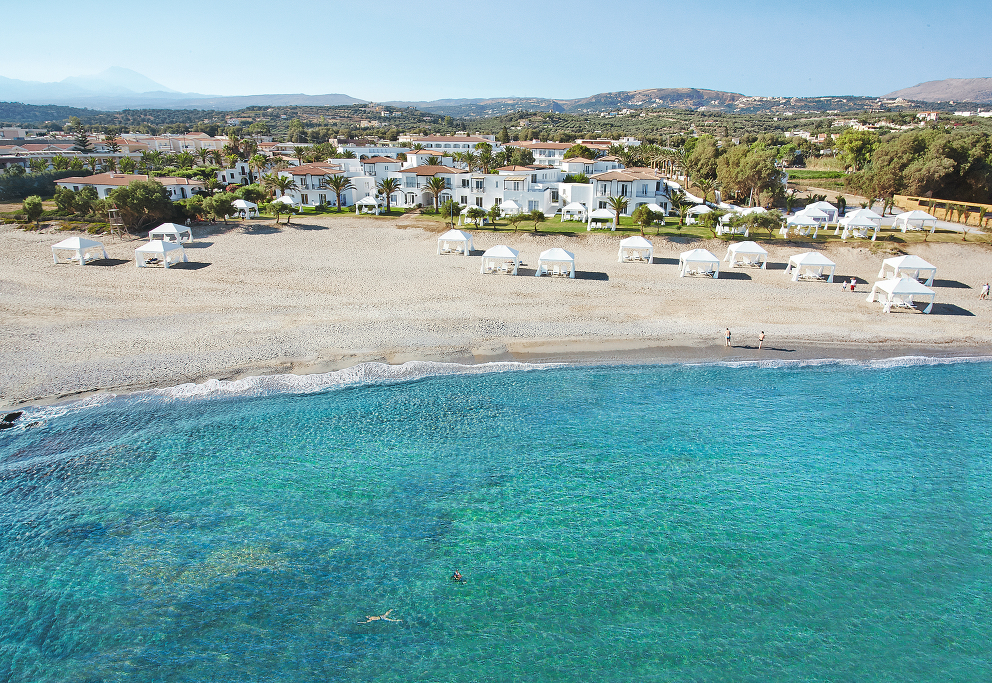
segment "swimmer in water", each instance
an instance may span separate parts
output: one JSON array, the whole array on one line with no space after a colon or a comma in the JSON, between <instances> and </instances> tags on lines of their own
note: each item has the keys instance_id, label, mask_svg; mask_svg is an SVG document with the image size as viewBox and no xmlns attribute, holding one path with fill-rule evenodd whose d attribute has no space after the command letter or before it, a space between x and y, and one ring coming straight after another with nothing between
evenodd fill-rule
<instances>
[{"instance_id":1,"label":"swimmer in water","mask_svg":"<svg viewBox=\"0 0 992 683\"><path fill-rule=\"evenodd\" d=\"M451 577L451 581L461 582L465 581L464 580L461 574L456 569Z\"/></svg>"},{"instance_id":2,"label":"swimmer in water","mask_svg":"<svg viewBox=\"0 0 992 683\"><path fill-rule=\"evenodd\" d=\"M402 622L402 620L391 618L388 615L395 610L391 609L385 613L377 616L373 615L366 615L365 621L360 621L356 623L363 624L370 623L378 620L393 622Z\"/></svg>"}]
</instances>

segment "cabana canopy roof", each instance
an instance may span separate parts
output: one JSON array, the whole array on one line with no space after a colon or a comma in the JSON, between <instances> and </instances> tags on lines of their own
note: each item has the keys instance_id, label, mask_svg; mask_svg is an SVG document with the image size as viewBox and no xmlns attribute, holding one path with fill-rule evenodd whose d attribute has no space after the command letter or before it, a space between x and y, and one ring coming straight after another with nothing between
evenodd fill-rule
<instances>
[{"instance_id":1,"label":"cabana canopy roof","mask_svg":"<svg viewBox=\"0 0 992 683\"><path fill-rule=\"evenodd\" d=\"M694 249L680 254L680 260L688 262L688 261L697 262L711 262L719 264L719 260L716 256L706 249Z\"/></svg>"},{"instance_id":2,"label":"cabana canopy roof","mask_svg":"<svg viewBox=\"0 0 992 683\"><path fill-rule=\"evenodd\" d=\"M665 209L656 203L650 203L646 205L649 210L656 213L665 213Z\"/></svg>"},{"instance_id":3,"label":"cabana canopy roof","mask_svg":"<svg viewBox=\"0 0 992 683\"><path fill-rule=\"evenodd\" d=\"M623 248L638 249L649 249L653 248L652 243L646 239L640 236L633 236L621 240L619 247Z\"/></svg>"},{"instance_id":4,"label":"cabana canopy roof","mask_svg":"<svg viewBox=\"0 0 992 683\"><path fill-rule=\"evenodd\" d=\"M887 293L895 296L906 295L935 295L934 291L912 278L904 277L880 281L875 283L874 287Z\"/></svg>"},{"instance_id":5,"label":"cabana canopy roof","mask_svg":"<svg viewBox=\"0 0 992 683\"><path fill-rule=\"evenodd\" d=\"M513 210L520 210L521 206L512 199L501 202L500 207L503 211L508 209Z\"/></svg>"},{"instance_id":6,"label":"cabana canopy roof","mask_svg":"<svg viewBox=\"0 0 992 683\"><path fill-rule=\"evenodd\" d=\"M358 205L363 206L371 206L378 207L379 203L371 196L367 196L355 203Z\"/></svg>"},{"instance_id":7,"label":"cabana canopy roof","mask_svg":"<svg viewBox=\"0 0 992 683\"><path fill-rule=\"evenodd\" d=\"M807 252L790 257L789 262L797 266L805 267L836 266L834 262L819 252Z\"/></svg>"},{"instance_id":8,"label":"cabana canopy roof","mask_svg":"<svg viewBox=\"0 0 992 683\"><path fill-rule=\"evenodd\" d=\"M692 207L687 212L687 214L696 215L708 213L714 210L708 206L704 204L700 204Z\"/></svg>"},{"instance_id":9,"label":"cabana canopy roof","mask_svg":"<svg viewBox=\"0 0 992 683\"><path fill-rule=\"evenodd\" d=\"M729 246L729 250L733 253L738 254L752 254L767 255L768 252L762 247L753 241L743 241L745 242L734 243Z\"/></svg>"},{"instance_id":10,"label":"cabana canopy roof","mask_svg":"<svg viewBox=\"0 0 992 683\"><path fill-rule=\"evenodd\" d=\"M242 210L249 209L257 209L257 204L247 201L243 199L238 199L232 202L232 204L235 208Z\"/></svg>"},{"instance_id":11,"label":"cabana canopy roof","mask_svg":"<svg viewBox=\"0 0 992 683\"><path fill-rule=\"evenodd\" d=\"M104 247L101 242L80 237L70 237L52 246L53 249L75 250L84 249L95 247Z\"/></svg>"},{"instance_id":12,"label":"cabana canopy roof","mask_svg":"<svg viewBox=\"0 0 992 683\"><path fill-rule=\"evenodd\" d=\"M520 255L518 251L507 246L503 245L498 245L486 250L483 255L483 258L504 259L516 259Z\"/></svg>"},{"instance_id":13,"label":"cabana canopy roof","mask_svg":"<svg viewBox=\"0 0 992 683\"><path fill-rule=\"evenodd\" d=\"M921 210L913 210L913 211L902 213L897 215L896 218L904 221L919 220L932 220L936 222L937 218Z\"/></svg>"},{"instance_id":14,"label":"cabana canopy roof","mask_svg":"<svg viewBox=\"0 0 992 683\"><path fill-rule=\"evenodd\" d=\"M565 206L562 210L564 212L586 212L586 207L580 203L572 202Z\"/></svg>"},{"instance_id":15,"label":"cabana canopy roof","mask_svg":"<svg viewBox=\"0 0 992 683\"><path fill-rule=\"evenodd\" d=\"M135 249L136 252L147 253L158 253L162 254L177 250L183 250L182 245L178 243L160 240L155 240Z\"/></svg>"},{"instance_id":16,"label":"cabana canopy roof","mask_svg":"<svg viewBox=\"0 0 992 683\"><path fill-rule=\"evenodd\" d=\"M563 249L559 248L554 248L543 251L539 256L539 260L543 261L560 262L569 262L574 263L574 254Z\"/></svg>"},{"instance_id":17,"label":"cabana canopy roof","mask_svg":"<svg viewBox=\"0 0 992 683\"><path fill-rule=\"evenodd\" d=\"M597 209L592 211L589 215L590 219L598 219L611 220L615 218L614 212L608 209Z\"/></svg>"},{"instance_id":18,"label":"cabana canopy roof","mask_svg":"<svg viewBox=\"0 0 992 683\"><path fill-rule=\"evenodd\" d=\"M911 270L936 270L936 267L918 256L909 254L897 257L890 258L883 260L883 264L896 269Z\"/></svg>"}]
</instances>

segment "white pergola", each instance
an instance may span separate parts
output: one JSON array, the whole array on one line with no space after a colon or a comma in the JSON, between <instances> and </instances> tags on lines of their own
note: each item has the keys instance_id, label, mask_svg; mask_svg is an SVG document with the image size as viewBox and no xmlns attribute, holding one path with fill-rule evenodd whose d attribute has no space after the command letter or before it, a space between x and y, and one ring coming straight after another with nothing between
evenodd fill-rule
<instances>
[{"instance_id":1,"label":"white pergola","mask_svg":"<svg viewBox=\"0 0 992 683\"><path fill-rule=\"evenodd\" d=\"M838 212L838 208L826 201L818 201L805 207L804 211L808 211L811 209L816 209L824 213L827 217L827 222L832 223L836 220Z\"/></svg>"},{"instance_id":2,"label":"white pergola","mask_svg":"<svg viewBox=\"0 0 992 683\"><path fill-rule=\"evenodd\" d=\"M52 246L53 260L54 264L60 264L60 256L64 256L67 251L72 254L65 262L77 261L80 266L92 261L109 258L102 242L79 237L71 237Z\"/></svg>"},{"instance_id":3,"label":"white pergola","mask_svg":"<svg viewBox=\"0 0 992 683\"><path fill-rule=\"evenodd\" d=\"M171 242L184 243L193 242L192 232L190 227L171 223L165 223L148 232L148 236L150 240L161 240Z\"/></svg>"},{"instance_id":4,"label":"white pergola","mask_svg":"<svg viewBox=\"0 0 992 683\"><path fill-rule=\"evenodd\" d=\"M545 274L560 276L566 276L575 279L575 257L572 253L560 248L553 248L545 251L540 254L536 271L534 276L539 277Z\"/></svg>"},{"instance_id":5,"label":"white pergola","mask_svg":"<svg viewBox=\"0 0 992 683\"><path fill-rule=\"evenodd\" d=\"M808 237L811 227L813 232L812 237L815 238L821 226L825 226L826 222L825 214L821 217L814 215L810 215L800 211L787 219L786 226L780 229L780 234L784 237L788 237L790 229L795 226L797 233Z\"/></svg>"},{"instance_id":6,"label":"white pergola","mask_svg":"<svg viewBox=\"0 0 992 683\"><path fill-rule=\"evenodd\" d=\"M518 203L511 199L512 200L505 200L499 204L502 214L507 216L521 213L521 207Z\"/></svg>"},{"instance_id":7,"label":"white pergola","mask_svg":"<svg viewBox=\"0 0 992 683\"><path fill-rule=\"evenodd\" d=\"M242 199L238 199L232 202L233 207L238 210L238 212L243 214L247 218L251 218L253 212L256 217L258 216L258 208L257 204Z\"/></svg>"},{"instance_id":8,"label":"white pergola","mask_svg":"<svg viewBox=\"0 0 992 683\"><path fill-rule=\"evenodd\" d=\"M686 222L688 225L692 225L696 224L696 217L703 214L710 213L713 209L704 204L699 204L689 209L686 214Z\"/></svg>"},{"instance_id":9,"label":"white pergola","mask_svg":"<svg viewBox=\"0 0 992 683\"><path fill-rule=\"evenodd\" d=\"M586 218L587 210L583 204L576 202L572 202L565 206L561 212L561 222L568 221L581 221L585 222Z\"/></svg>"},{"instance_id":10,"label":"white pergola","mask_svg":"<svg viewBox=\"0 0 992 683\"><path fill-rule=\"evenodd\" d=\"M647 208L654 213L658 213L664 215L668 214L667 213L664 208L656 203L647 203Z\"/></svg>"},{"instance_id":11,"label":"white pergola","mask_svg":"<svg viewBox=\"0 0 992 683\"><path fill-rule=\"evenodd\" d=\"M704 275L711 276L716 280L719 276L720 262L719 258L706 249L696 249L680 254L679 277L683 277L687 275Z\"/></svg>"},{"instance_id":12,"label":"white pergola","mask_svg":"<svg viewBox=\"0 0 992 683\"><path fill-rule=\"evenodd\" d=\"M373 197L370 195L356 202L356 214L366 213L378 215L379 213L379 202Z\"/></svg>"},{"instance_id":13,"label":"white pergola","mask_svg":"<svg viewBox=\"0 0 992 683\"><path fill-rule=\"evenodd\" d=\"M473 248L473 239L471 234L455 229L446 232L438 238L437 254L461 253L467 257Z\"/></svg>"},{"instance_id":14,"label":"white pergola","mask_svg":"<svg viewBox=\"0 0 992 683\"><path fill-rule=\"evenodd\" d=\"M745 241L729 245L724 261L729 262L731 267L737 267L738 265L751 266L758 266L760 262L761 269L766 269L768 252L758 244L752 241Z\"/></svg>"},{"instance_id":15,"label":"white pergola","mask_svg":"<svg viewBox=\"0 0 992 683\"><path fill-rule=\"evenodd\" d=\"M486 250L482 256L482 261L480 273L500 273L517 275L518 269L520 263L519 252L516 250L504 245L498 245Z\"/></svg>"},{"instance_id":16,"label":"white pergola","mask_svg":"<svg viewBox=\"0 0 992 683\"><path fill-rule=\"evenodd\" d=\"M618 262L637 262L652 263L653 253L653 244L648 240L640 236L633 236L621 240L619 244L618 257Z\"/></svg>"},{"instance_id":17,"label":"white pergola","mask_svg":"<svg viewBox=\"0 0 992 683\"><path fill-rule=\"evenodd\" d=\"M932 235L936 228L937 218L921 210L914 210L897 215L894 220L892 228L899 229L904 233L908 230L926 230L929 225L929 231Z\"/></svg>"},{"instance_id":18,"label":"white pergola","mask_svg":"<svg viewBox=\"0 0 992 683\"><path fill-rule=\"evenodd\" d=\"M878 300L883 304L883 313L889 313L893 307L915 310L914 300L930 300L923 313L930 313L935 299L935 292L912 278L906 277L884 280L875 283L866 301L872 303Z\"/></svg>"},{"instance_id":19,"label":"white pergola","mask_svg":"<svg viewBox=\"0 0 992 683\"><path fill-rule=\"evenodd\" d=\"M876 223L879 227L881 226L882 216L867 208L861 208L848 213L843 217L839 219L835 228L835 235L839 234L841 229L856 218L861 219L867 219Z\"/></svg>"},{"instance_id":20,"label":"white pergola","mask_svg":"<svg viewBox=\"0 0 992 683\"><path fill-rule=\"evenodd\" d=\"M593 221L607 220L612 222L611 229L615 231L616 227L614 210L605 209L597 209L588 213L587 231L591 231Z\"/></svg>"},{"instance_id":21,"label":"white pergola","mask_svg":"<svg viewBox=\"0 0 992 683\"><path fill-rule=\"evenodd\" d=\"M928 287L933 285L933 281L936 274L936 267L916 255L904 255L883 260L882 267L878 274L879 278L897 279L903 277L908 277L918 281L924 277L928 278L925 283Z\"/></svg>"},{"instance_id":22,"label":"white pergola","mask_svg":"<svg viewBox=\"0 0 992 683\"><path fill-rule=\"evenodd\" d=\"M801 279L822 279L824 270L829 270L828 282L833 282L836 264L831 260L819 252L807 252L790 257L784 273L793 272L792 281L797 281Z\"/></svg>"},{"instance_id":23,"label":"white pergola","mask_svg":"<svg viewBox=\"0 0 992 683\"><path fill-rule=\"evenodd\" d=\"M867 216L856 216L842 218L838 228L843 227L843 231L841 236L844 241L850 237L864 239L868 239L868 232L872 231L871 241L875 241L880 227L880 219L877 221Z\"/></svg>"},{"instance_id":24,"label":"white pergola","mask_svg":"<svg viewBox=\"0 0 992 683\"><path fill-rule=\"evenodd\" d=\"M161 264L166 269L178 262L189 262L184 249L180 243L155 240L135 249L135 255L136 267L141 268L151 265Z\"/></svg>"},{"instance_id":25,"label":"white pergola","mask_svg":"<svg viewBox=\"0 0 992 683\"><path fill-rule=\"evenodd\" d=\"M297 202L289 195L284 195L276 199L271 203L280 203L284 204L288 206L296 206Z\"/></svg>"}]
</instances>

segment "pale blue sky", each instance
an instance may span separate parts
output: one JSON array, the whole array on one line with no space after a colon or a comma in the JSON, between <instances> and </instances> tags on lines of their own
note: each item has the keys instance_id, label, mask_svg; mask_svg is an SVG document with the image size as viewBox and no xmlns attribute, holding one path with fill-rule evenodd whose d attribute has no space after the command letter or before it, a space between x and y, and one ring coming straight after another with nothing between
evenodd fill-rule
<instances>
[{"instance_id":1,"label":"pale blue sky","mask_svg":"<svg viewBox=\"0 0 992 683\"><path fill-rule=\"evenodd\" d=\"M59 80L67 76L96 73L111 65L127 66L175 90L223 95L338 92L369 100L414 100L450 97L532 96L571 98L609 91L657 87L698 87L757 95L879 95L924 81L946 78L992 76L992 49L984 31L989 9L988 0L931 1L797 0L716 1L697 4L664 0L574 0L570 2L445 0L376 0L279 3L256 0L173 0L169 3L126 0L52 0L41 6L26 2L4 8L7 30L0 75L29 80Z\"/></svg>"}]
</instances>

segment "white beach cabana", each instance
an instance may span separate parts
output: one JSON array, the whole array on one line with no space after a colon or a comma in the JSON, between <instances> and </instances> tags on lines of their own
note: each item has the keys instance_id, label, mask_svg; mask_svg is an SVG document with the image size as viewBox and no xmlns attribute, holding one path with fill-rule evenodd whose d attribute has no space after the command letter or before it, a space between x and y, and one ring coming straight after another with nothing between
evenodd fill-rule
<instances>
[{"instance_id":1,"label":"white beach cabana","mask_svg":"<svg viewBox=\"0 0 992 683\"><path fill-rule=\"evenodd\" d=\"M517 275L518 269L520 262L518 251L504 245L498 245L486 250L482 256L482 262L480 273L500 273Z\"/></svg>"},{"instance_id":2,"label":"white beach cabana","mask_svg":"<svg viewBox=\"0 0 992 683\"><path fill-rule=\"evenodd\" d=\"M918 281L926 277L925 286L933 286L933 281L936 274L936 267L916 255L904 255L883 260L882 267L878 274L878 278L896 279L902 277L908 277Z\"/></svg>"},{"instance_id":3,"label":"white beach cabana","mask_svg":"<svg viewBox=\"0 0 992 683\"><path fill-rule=\"evenodd\" d=\"M284 204L288 206L296 206L297 202L289 195L284 195L276 199L271 203L280 203Z\"/></svg>"},{"instance_id":4,"label":"white beach cabana","mask_svg":"<svg viewBox=\"0 0 992 683\"><path fill-rule=\"evenodd\" d=\"M706 249L696 249L691 251L680 253L679 277L683 277L686 275L710 275L716 280L719 276L720 261L719 258Z\"/></svg>"},{"instance_id":5,"label":"white beach cabana","mask_svg":"<svg viewBox=\"0 0 992 683\"><path fill-rule=\"evenodd\" d=\"M753 266L757 266L760 264L761 269L766 269L768 252L758 244L752 241L745 241L729 245L724 261L729 262L731 267L737 267L738 265Z\"/></svg>"},{"instance_id":6,"label":"white beach cabana","mask_svg":"<svg viewBox=\"0 0 992 683\"><path fill-rule=\"evenodd\" d=\"M839 219L835 228L835 235L839 234L840 230L855 219L867 219L876 223L879 227L881 226L882 216L867 208L860 208L846 214L845 216Z\"/></svg>"},{"instance_id":7,"label":"white beach cabana","mask_svg":"<svg viewBox=\"0 0 992 683\"><path fill-rule=\"evenodd\" d=\"M437 254L461 253L467 257L473 248L473 239L471 234L455 229L446 232L438 238Z\"/></svg>"},{"instance_id":8,"label":"white beach cabana","mask_svg":"<svg viewBox=\"0 0 992 683\"><path fill-rule=\"evenodd\" d=\"M849 237L864 239L868 239L868 231L872 232L871 240L875 241L881 225L881 216L876 220L866 214L864 215L856 215L846 216L840 220L837 230L844 228L841 236L845 241Z\"/></svg>"},{"instance_id":9,"label":"white beach cabana","mask_svg":"<svg viewBox=\"0 0 992 683\"><path fill-rule=\"evenodd\" d=\"M618 257L618 262L637 262L652 263L653 253L653 244L648 240L640 236L633 236L621 240L619 244Z\"/></svg>"},{"instance_id":10,"label":"white beach cabana","mask_svg":"<svg viewBox=\"0 0 992 683\"><path fill-rule=\"evenodd\" d=\"M827 222L832 224L836 220L838 212L838 208L826 201L820 201L807 205L804 210L805 211L812 209L816 209L824 213L827 217Z\"/></svg>"},{"instance_id":11,"label":"white beach cabana","mask_svg":"<svg viewBox=\"0 0 992 683\"><path fill-rule=\"evenodd\" d=\"M916 310L914 302L921 300L925 301L929 299L929 303L922 313L930 313L935 299L935 292L913 278L901 277L901 278L884 280L875 283L866 301L872 303L878 300L883 304L883 313L889 313L893 307Z\"/></svg>"},{"instance_id":12,"label":"white beach cabana","mask_svg":"<svg viewBox=\"0 0 992 683\"><path fill-rule=\"evenodd\" d=\"M826 214L814 208L809 214L803 211L797 213L787 219L785 227L781 228L780 232L783 237L787 237L791 228L796 228L797 233L808 237L812 228L812 237L815 238L820 228L826 226Z\"/></svg>"},{"instance_id":13,"label":"white beach cabana","mask_svg":"<svg viewBox=\"0 0 992 683\"><path fill-rule=\"evenodd\" d=\"M366 213L379 215L379 202L373 197L370 195L358 200L355 204L356 210L356 214Z\"/></svg>"},{"instance_id":14,"label":"white beach cabana","mask_svg":"<svg viewBox=\"0 0 992 683\"><path fill-rule=\"evenodd\" d=\"M243 199L238 199L232 202L233 207L238 210L238 214L243 214L247 218L251 218L253 213L256 218L258 215L258 205Z\"/></svg>"},{"instance_id":15,"label":"white beach cabana","mask_svg":"<svg viewBox=\"0 0 992 683\"><path fill-rule=\"evenodd\" d=\"M914 210L897 215L894 220L893 225L893 229L900 229L904 234L908 230L925 230L929 227L929 231L932 235L936 228L937 218L921 210Z\"/></svg>"},{"instance_id":16,"label":"white beach cabana","mask_svg":"<svg viewBox=\"0 0 992 683\"><path fill-rule=\"evenodd\" d=\"M686 225L692 225L696 224L698 216L711 212L713 209L703 203L689 208L686 214Z\"/></svg>"},{"instance_id":17,"label":"white beach cabana","mask_svg":"<svg viewBox=\"0 0 992 683\"><path fill-rule=\"evenodd\" d=\"M586 221L587 208L582 204L577 202L572 202L565 206L561 212L561 222L568 221Z\"/></svg>"},{"instance_id":18,"label":"white beach cabana","mask_svg":"<svg viewBox=\"0 0 992 683\"><path fill-rule=\"evenodd\" d=\"M148 232L149 240L159 240L171 242L184 243L193 242L192 232L190 227L171 223L165 223Z\"/></svg>"},{"instance_id":19,"label":"white beach cabana","mask_svg":"<svg viewBox=\"0 0 992 683\"><path fill-rule=\"evenodd\" d=\"M785 271L786 275L793 272L792 281L797 281L801 279L822 279L825 270L830 270L826 282L833 282L836 264L831 260L818 252L807 252L790 257Z\"/></svg>"},{"instance_id":20,"label":"white beach cabana","mask_svg":"<svg viewBox=\"0 0 992 683\"><path fill-rule=\"evenodd\" d=\"M519 214L521 211L521 207L518 203L511 199L512 200L505 200L499 204L502 215L506 216Z\"/></svg>"},{"instance_id":21,"label":"white beach cabana","mask_svg":"<svg viewBox=\"0 0 992 683\"><path fill-rule=\"evenodd\" d=\"M545 274L560 276L567 276L573 279L575 278L575 259L572 253L560 248L553 248L545 251L540 254L536 271L534 276L539 277Z\"/></svg>"},{"instance_id":22,"label":"white beach cabana","mask_svg":"<svg viewBox=\"0 0 992 683\"><path fill-rule=\"evenodd\" d=\"M658 213L663 215L667 215L666 210L661 206L656 203L647 203L647 208L654 213Z\"/></svg>"},{"instance_id":23,"label":"white beach cabana","mask_svg":"<svg viewBox=\"0 0 992 683\"><path fill-rule=\"evenodd\" d=\"M603 208L605 209L597 209L589 212L588 216L587 231L591 231L593 221L611 221L611 230L616 230L615 218L615 214L612 210Z\"/></svg>"},{"instance_id":24,"label":"white beach cabana","mask_svg":"<svg viewBox=\"0 0 992 683\"><path fill-rule=\"evenodd\" d=\"M64 262L69 263L76 261L80 265L84 265L89 262L109 258L102 242L79 237L71 237L52 246L53 262L57 264ZM60 261L60 257L65 257L67 261ZM67 253L72 255L66 257Z\"/></svg>"},{"instance_id":25,"label":"white beach cabana","mask_svg":"<svg viewBox=\"0 0 992 683\"><path fill-rule=\"evenodd\" d=\"M161 264L166 269L178 262L189 262L184 249L180 243L159 240L155 240L135 249L135 255L136 267L141 268L151 265Z\"/></svg>"}]
</instances>

